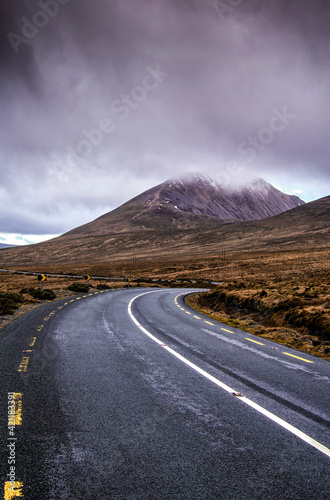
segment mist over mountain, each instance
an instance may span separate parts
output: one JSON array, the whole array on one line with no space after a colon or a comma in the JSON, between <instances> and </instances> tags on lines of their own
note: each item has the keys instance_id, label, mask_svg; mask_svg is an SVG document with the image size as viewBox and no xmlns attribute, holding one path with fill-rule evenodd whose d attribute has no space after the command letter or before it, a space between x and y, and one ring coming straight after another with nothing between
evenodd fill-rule
<instances>
[{"instance_id":1,"label":"mist over mountain","mask_svg":"<svg viewBox=\"0 0 330 500\"><path fill-rule=\"evenodd\" d=\"M221 186L211 179L201 174L188 174L176 179L171 179L142 193L114 210L89 223L70 231L65 235L88 234L102 234L115 231L120 232L130 230L177 227L181 228L204 227L208 225L238 221L247 221L258 220L270 217L304 204L302 200L296 196L285 194L278 190L261 178L251 181L247 185L240 187Z\"/></svg>"}]
</instances>

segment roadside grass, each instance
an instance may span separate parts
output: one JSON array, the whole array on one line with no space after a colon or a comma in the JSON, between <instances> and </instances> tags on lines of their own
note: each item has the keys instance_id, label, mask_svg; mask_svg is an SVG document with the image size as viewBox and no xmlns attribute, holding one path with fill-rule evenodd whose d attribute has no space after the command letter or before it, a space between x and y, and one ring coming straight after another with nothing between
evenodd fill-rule
<instances>
[{"instance_id":1,"label":"roadside grass","mask_svg":"<svg viewBox=\"0 0 330 500\"><path fill-rule=\"evenodd\" d=\"M6 293L0 293L0 315L12 315L16 309L17 309L21 306L24 301L23 297L20 295L12 292L8 292Z\"/></svg>"},{"instance_id":2,"label":"roadside grass","mask_svg":"<svg viewBox=\"0 0 330 500\"><path fill-rule=\"evenodd\" d=\"M37 300L52 300L56 299L56 295L54 291L50 289L41 290L40 288L28 287L30 288L25 288L21 289L20 294L26 294Z\"/></svg>"},{"instance_id":3,"label":"roadside grass","mask_svg":"<svg viewBox=\"0 0 330 500\"><path fill-rule=\"evenodd\" d=\"M90 289L88 284L80 283L73 283L67 287L67 289L73 292L78 293L87 293L91 290Z\"/></svg>"},{"instance_id":4,"label":"roadside grass","mask_svg":"<svg viewBox=\"0 0 330 500\"><path fill-rule=\"evenodd\" d=\"M322 280L318 281L314 279L313 283L307 282L298 284L294 281L272 281L267 285L263 282L253 281L241 282L236 280L225 283L214 290L207 292L190 295L187 299L187 303L192 307L215 320L251 333L317 356L330 360L330 312L329 285Z\"/></svg>"},{"instance_id":5,"label":"roadside grass","mask_svg":"<svg viewBox=\"0 0 330 500\"><path fill-rule=\"evenodd\" d=\"M37 301L48 300L54 300L56 297L55 293L51 290L47 290L41 291L42 290L31 287L21 289L19 293L10 292L0 293L0 316L13 315L16 310L25 305L31 303L36 303Z\"/></svg>"}]
</instances>

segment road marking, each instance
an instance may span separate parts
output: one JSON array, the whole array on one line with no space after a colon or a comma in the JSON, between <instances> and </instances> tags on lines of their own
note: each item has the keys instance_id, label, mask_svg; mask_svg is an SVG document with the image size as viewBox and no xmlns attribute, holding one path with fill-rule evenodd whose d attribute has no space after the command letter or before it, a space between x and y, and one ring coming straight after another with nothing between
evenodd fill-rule
<instances>
[{"instance_id":1,"label":"road marking","mask_svg":"<svg viewBox=\"0 0 330 500\"><path fill-rule=\"evenodd\" d=\"M18 426L22 425L22 401L23 393L11 393L8 395L12 398L10 400L12 404L12 405L9 406L11 414L8 413L8 427L14 426Z\"/></svg>"},{"instance_id":2,"label":"road marking","mask_svg":"<svg viewBox=\"0 0 330 500\"><path fill-rule=\"evenodd\" d=\"M27 369L29 361L29 357L23 357L18 369L18 372L27 372Z\"/></svg>"},{"instance_id":3,"label":"road marking","mask_svg":"<svg viewBox=\"0 0 330 500\"><path fill-rule=\"evenodd\" d=\"M262 343L249 338L244 338L247 340L254 343L261 345L266 345Z\"/></svg>"},{"instance_id":4,"label":"road marking","mask_svg":"<svg viewBox=\"0 0 330 500\"><path fill-rule=\"evenodd\" d=\"M14 500L18 498L22 498L23 496L23 490L22 492L23 487L23 483L19 481L8 482L8 481L4 483L4 500Z\"/></svg>"},{"instance_id":5,"label":"road marking","mask_svg":"<svg viewBox=\"0 0 330 500\"><path fill-rule=\"evenodd\" d=\"M190 315L193 314L187 311L182 307L178 304L177 299L179 297L186 294L186 292L180 294L176 297L175 297L174 301L177 306L178 307L183 311ZM204 318L201 318L195 315L192 316L195 317L197 319L203 320L204 322L212 326L215 326L215 324L205 320L202 319ZM231 333L233 333L232 331Z\"/></svg>"},{"instance_id":6,"label":"road marking","mask_svg":"<svg viewBox=\"0 0 330 500\"><path fill-rule=\"evenodd\" d=\"M152 340L199 374L227 392L237 397L241 401L268 418L299 438L319 451L330 457L330 449L320 443L290 424L251 400L243 396L237 391L225 384L215 377L193 363L173 349L164 344L164 343L152 334L138 322L132 312L132 303L138 298L151 293L155 293L155 291L147 292L137 295L131 299L128 305L128 313L132 320L140 330L148 336Z\"/></svg>"},{"instance_id":7,"label":"road marking","mask_svg":"<svg viewBox=\"0 0 330 500\"><path fill-rule=\"evenodd\" d=\"M30 341L29 347L34 347L35 343L37 339L37 337L34 337L31 339L31 343Z\"/></svg>"},{"instance_id":8,"label":"road marking","mask_svg":"<svg viewBox=\"0 0 330 500\"><path fill-rule=\"evenodd\" d=\"M220 329L229 333L236 333L234 332L224 328L222 328Z\"/></svg>"},{"instance_id":9,"label":"road marking","mask_svg":"<svg viewBox=\"0 0 330 500\"><path fill-rule=\"evenodd\" d=\"M313 363L315 362L299 357L289 353L283 352L283 354L284 354L291 357L304 361L308 363Z\"/></svg>"}]
</instances>

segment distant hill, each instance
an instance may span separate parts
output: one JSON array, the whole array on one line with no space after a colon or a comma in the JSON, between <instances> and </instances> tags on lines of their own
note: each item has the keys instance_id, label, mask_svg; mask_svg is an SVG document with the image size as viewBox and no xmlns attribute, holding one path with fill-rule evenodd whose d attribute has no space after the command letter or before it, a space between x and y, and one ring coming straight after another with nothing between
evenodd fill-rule
<instances>
[{"instance_id":1,"label":"distant hill","mask_svg":"<svg viewBox=\"0 0 330 500\"><path fill-rule=\"evenodd\" d=\"M0 249L15 247L17 245L4 244L0 243Z\"/></svg>"},{"instance_id":2,"label":"distant hill","mask_svg":"<svg viewBox=\"0 0 330 500\"><path fill-rule=\"evenodd\" d=\"M75 262L89 263L123 261L129 259L134 255L141 259L175 258L216 254L222 249L230 251L311 249L330 246L330 196L306 204L297 197L286 195L260 179L239 190L235 190L218 186L210 180L199 175L192 178L168 181L134 198L115 210L93 221L52 240L34 245L0 251L0 267L52 264Z\"/></svg>"}]
</instances>

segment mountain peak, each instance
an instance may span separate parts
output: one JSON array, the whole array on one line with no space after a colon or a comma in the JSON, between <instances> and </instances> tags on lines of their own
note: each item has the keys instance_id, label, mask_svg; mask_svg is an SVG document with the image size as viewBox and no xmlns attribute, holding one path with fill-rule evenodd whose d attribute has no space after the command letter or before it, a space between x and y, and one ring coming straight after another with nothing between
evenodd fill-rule
<instances>
[{"instance_id":1,"label":"mountain peak","mask_svg":"<svg viewBox=\"0 0 330 500\"><path fill-rule=\"evenodd\" d=\"M239 221L252 221L274 216L303 204L304 202L295 196L286 195L262 179L256 179L241 187L234 187L222 186L204 174L196 173L189 173L175 178L171 178L137 196L111 212L102 216L94 221L66 234L77 234L87 229L94 234L104 234L108 232L116 232L137 231L141 229L162 229L169 231L176 229L204 228L209 226L216 227L222 224Z\"/></svg>"},{"instance_id":2,"label":"mountain peak","mask_svg":"<svg viewBox=\"0 0 330 500\"><path fill-rule=\"evenodd\" d=\"M209 177L204 174L203 174L196 172L187 172L177 177L173 177L167 180L164 184L170 183L172 185L179 185L204 184L211 184L215 182Z\"/></svg>"},{"instance_id":3,"label":"mountain peak","mask_svg":"<svg viewBox=\"0 0 330 500\"><path fill-rule=\"evenodd\" d=\"M240 192L247 188L254 190L267 190L276 189L268 182L261 177L252 179L236 184L222 184L213 179L208 175L197 172L187 172L180 176L174 177L169 179L163 183L164 185L168 184L174 187L179 185L182 186L186 186L195 185L201 187L207 187L212 186L213 188L220 189L227 192Z\"/></svg>"},{"instance_id":4,"label":"mountain peak","mask_svg":"<svg viewBox=\"0 0 330 500\"><path fill-rule=\"evenodd\" d=\"M176 180L169 180L160 186L160 198L166 197L166 202L169 206L174 203L175 209L201 216L215 217L222 220L231 221L256 220L273 216L305 203L295 196L286 195L261 178L254 179L243 186L223 186L203 174L195 173L182 176Z\"/></svg>"}]
</instances>

